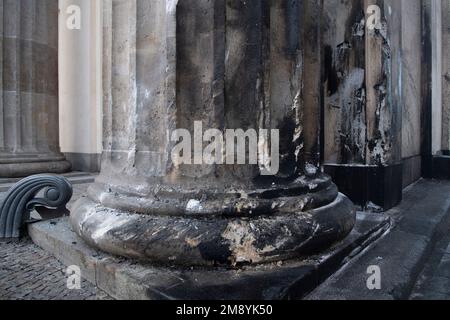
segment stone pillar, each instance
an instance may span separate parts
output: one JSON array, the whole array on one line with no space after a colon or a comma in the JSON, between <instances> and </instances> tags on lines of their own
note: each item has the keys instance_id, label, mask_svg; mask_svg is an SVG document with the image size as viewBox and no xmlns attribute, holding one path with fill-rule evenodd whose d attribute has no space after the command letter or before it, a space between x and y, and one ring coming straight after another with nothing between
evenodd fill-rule
<instances>
[{"instance_id":1,"label":"stone pillar","mask_svg":"<svg viewBox=\"0 0 450 320\"><path fill-rule=\"evenodd\" d=\"M62 173L70 169L70 165L59 151L58 106L58 52L57 48L58 34L58 2L54 0L5 0L0 2L1 65L0 70L1 91L0 104L0 177L20 177L38 173Z\"/></svg>"},{"instance_id":2,"label":"stone pillar","mask_svg":"<svg viewBox=\"0 0 450 320\"><path fill-rule=\"evenodd\" d=\"M431 135L432 141L432 156L439 154L442 150L443 116L443 97L442 93L443 85L443 78L444 72L443 72L442 49L443 44L442 39L443 34L442 31L443 24L442 17L442 0L431 0L431 37L432 65L431 70L432 76L432 109L431 107L432 117Z\"/></svg>"},{"instance_id":3,"label":"stone pillar","mask_svg":"<svg viewBox=\"0 0 450 320\"><path fill-rule=\"evenodd\" d=\"M342 192L349 195L353 201L363 206L375 204L383 209L390 209L402 200L401 132L402 124L401 78L402 74L401 45L401 0L360 0L345 2L337 0L324 1L324 39L325 75L324 79L325 101L324 105L325 124L324 129L325 133L324 152L326 172L330 174ZM379 18L374 28L369 28L366 23L375 13ZM377 10L367 12L371 7Z\"/></svg>"},{"instance_id":4,"label":"stone pillar","mask_svg":"<svg viewBox=\"0 0 450 320\"><path fill-rule=\"evenodd\" d=\"M402 0L402 26L401 30L402 54L402 124L402 150L403 172L403 186L406 187L420 179L422 176L422 134L421 130L422 112L422 91L420 86L422 79L422 6L422 0Z\"/></svg>"},{"instance_id":5,"label":"stone pillar","mask_svg":"<svg viewBox=\"0 0 450 320\"><path fill-rule=\"evenodd\" d=\"M443 105L442 116L442 150L445 155L450 155L450 1L446 0L442 2L442 83L442 101Z\"/></svg>"},{"instance_id":6,"label":"stone pillar","mask_svg":"<svg viewBox=\"0 0 450 320\"><path fill-rule=\"evenodd\" d=\"M196 266L255 264L299 258L328 247L345 237L354 227L355 215L351 202L340 193L329 178L313 165L304 151L305 141L312 150L312 141L319 141L316 124L305 125L305 110L315 107L307 103L317 103L318 80L308 81L308 93L302 92L306 79L312 79L305 71L308 64L318 65L320 50L309 49L311 18L320 21L321 11L310 4L317 1L205 0L105 0L104 5L104 149L101 173L86 197L79 200L72 209L71 220L75 231L90 244L110 253L165 265ZM196 152L192 152L193 164L180 164L172 160L171 153L175 143L170 138L174 129L185 129L194 137L199 126L199 120L204 129L216 129L216 133L231 129L279 129L280 169L277 175L263 176L262 165L202 164ZM304 127L313 128L305 133Z\"/></svg>"},{"instance_id":7,"label":"stone pillar","mask_svg":"<svg viewBox=\"0 0 450 320\"><path fill-rule=\"evenodd\" d=\"M449 139L450 135L449 130L449 113L450 98L449 93L449 65L449 50L450 46L449 31L449 4L448 0L443 1L435 0L424 0L422 9L423 13L424 46L422 64L422 70L424 81L422 89L423 95L423 127L422 132L423 140L422 144L423 160L423 176L427 178L444 179L450 179L450 162Z\"/></svg>"}]
</instances>

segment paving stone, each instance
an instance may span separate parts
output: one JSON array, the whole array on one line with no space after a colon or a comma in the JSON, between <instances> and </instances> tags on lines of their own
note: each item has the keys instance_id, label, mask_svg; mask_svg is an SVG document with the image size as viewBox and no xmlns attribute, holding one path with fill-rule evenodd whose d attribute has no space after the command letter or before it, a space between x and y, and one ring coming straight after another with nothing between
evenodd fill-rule
<instances>
[{"instance_id":1,"label":"paving stone","mask_svg":"<svg viewBox=\"0 0 450 320\"><path fill-rule=\"evenodd\" d=\"M402 298L406 287L411 279L414 275L414 268L418 263L428 243L426 238L422 236L409 234L401 231L396 231L389 234L381 240L370 250L369 254L363 255L342 273L330 279L330 281L319 288L308 298L313 299L322 299L379 300L389 300ZM367 286L367 281L369 277L368 270L369 266L379 266L381 273L381 290L370 290Z\"/></svg>"},{"instance_id":2,"label":"paving stone","mask_svg":"<svg viewBox=\"0 0 450 320\"><path fill-rule=\"evenodd\" d=\"M440 263L437 270L436 275L440 277L445 277L450 279L450 254L444 254ZM450 292L450 286L448 291Z\"/></svg>"},{"instance_id":3,"label":"paving stone","mask_svg":"<svg viewBox=\"0 0 450 320\"><path fill-rule=\"evenodd\" d=\"M436 293L444 295L446 295L448 300L450 297L450 279L448 278L438 276L434 276L430 281L428 281L424 288L425 296L425 297L429 297Z\"/></svg>"},{"instance_id":4,"label":"paving stone","mask_svg":"<svg viewBox=\"0 0 450 320\"><path fill-rule=\"evenodd\" d=\"M35 245L28 238L17 242L0 242L0 280L0 300L106 300L110 300L110 297L85 280L81 282L81 290L69 290L66 285L67 279L65 273L66 267L49 254Z\"/></svg>"},{"instance_id":5,"label":"paving stone","mask_svg":"<svg viewBox=\"0 0 450 320\"><path fill-rule=\"evenodd\" d=\"M450 183L446 181L434 181L422 180L406 191L402 204L386 213L392 217L395 222L394 226L389 233L356 259L351 262L314 291L308 298L313 300L326 299L338 300L345 299L367 300L386 299L441 299L450 298L450 279L449 264L446 257L442 259L450 239L444 239L438 247L439 240L449 234L450 228L449 210L450 206ZM367 281L370 276L368 266L379 266L381 273L381 290L370 290L367 286ZM424 274L426 264L431 265Z\"/></svg>"}]
</instances>

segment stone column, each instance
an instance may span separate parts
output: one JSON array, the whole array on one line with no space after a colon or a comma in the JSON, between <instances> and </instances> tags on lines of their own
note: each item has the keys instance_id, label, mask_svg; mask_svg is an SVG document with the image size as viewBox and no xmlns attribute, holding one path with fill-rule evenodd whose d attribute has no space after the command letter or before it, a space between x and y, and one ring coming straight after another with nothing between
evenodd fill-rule
<instances>
[{"instance_id":1,"label":"stone column","mask_svg":"<svg viewBox=\"0 0 450 320\"><path fill-rule=\"evenodd\" d=\"M62 173L70 169L70 165L59 151L58 106L58 52L57 48L58 34L58 2L54 0L2 0L0 4L1 65L0 70L1 91L0 102L0 177L20 177L43 172Z\"/></svg>"},{"instance_id":2,"label":"stone column","mask_svg":"<svg viewBox=\"0 0 450 320\"><path fill-rule=\"evenodd\" d=\"M423 25L423 46L422 69L423 79L422 90L423 94L422 139L422 168L424 178L445 179L450 179L450 158L449 143L450 114L449 107L450 103L449 86L450 79L449 74L450 67L449 56L450 41L449 36L449 4L448 0L444 1L432 0L424 0L422 3Z\"/></svg>"},{"instance_id":3,"label":"stone column","mask_svg":"<svg viewBox=\"0 0 450 320\"><path fill-rule=\"evenodd\" d=\"M105 0L104 5L104 152L100 176L88 192L88 196L79 200L72 209L71 220L75 231L90 244L110 253L166 265L199 266L255 264L299 258L328 247L345 237L354 227L355 215L351 202L337 190L333 182L309 161L304 151L305 141L319 141L314 123L304 132L305 110L313 109L313 84L320 85L319 81L308 81L308 100L302 90L310 74L305 74L305 66L320 60L308 46L310 19L320 19L320 10L310 11L312 1L168 0ZM216 134L229 129L280 129L280 171L275 175L263 176L262 164L202 164L196 152L192 152L193 164L180 164L172 160L171 153L175 143L170 137L174 129L186 129L194 137L200 125L205 129L216 129Z\"/></svg>"},{"instance_id":4,"label":"stone column","mask_svg":"<svg viewBox=\"0 0 450 320\"><path fill-rule=\"evenodd\" d=\"M325 76L324 80L325 96L324 110L325 120L325 135L324 152L326 172L330 174L341 190L355 202L363 206L375 204L382 209L390 209L402 200L402 164L401 160L402 96L401 21L401 0L359 0L344 2L337 0L324 1ZM365 24L374 15L379 16L373 28Z\"/></svg>"},{"instance_id":5,"label":"stone column","mask_svg":"<svg viewBox=\"0 0 450 320\"><path fill-rule=\"evenodd\" d=\"M446 0L447 1L442 1L442 83L442 103L443 107L442 114L442 121L443 125L442 132L442 150L444 154L449 155L450 153L450 1Z\"/></svg>"},{"instance_id":6,"label":"stone column","mask_svg":"<svg viewBox=\"0 0 450 320\"><path fill-rule=\"evenodd\" d=\"M442 29L443 25L442 16L442 5L443 1L436 0L432 0L430 13L431 17L431 46L432 58L431 74L432 80L431 84L432 88L432 105L431 109L432 117L431 133L432 143L432 156L439 154L442 150L443 117L443 97L442 93L443 87L443 73L442 49L443 44L442 39Z\"/></svg>"}]
</instances>

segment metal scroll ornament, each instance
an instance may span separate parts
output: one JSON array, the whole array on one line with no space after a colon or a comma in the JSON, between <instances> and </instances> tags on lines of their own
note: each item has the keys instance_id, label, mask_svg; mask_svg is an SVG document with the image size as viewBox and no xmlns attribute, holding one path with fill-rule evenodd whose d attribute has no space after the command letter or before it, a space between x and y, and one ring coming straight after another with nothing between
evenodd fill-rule
<instances>
[{"instance_id":1,"label":"metal scroll ornament","mask_svg":"<svg viewBox=\"0 0 450 320\"><path fill-rule=\"evenodd\" d=\"M67 179L61 176L40 174L28 177L15 184L8 192L4 201L0 205L0 239L12 239L20 237L22 227L27 219L29 219L30 213L35 207L43 207L56 210L63 209L70 200L73 194L73 190L71 185Z\"/></svg>"}]
</instances>

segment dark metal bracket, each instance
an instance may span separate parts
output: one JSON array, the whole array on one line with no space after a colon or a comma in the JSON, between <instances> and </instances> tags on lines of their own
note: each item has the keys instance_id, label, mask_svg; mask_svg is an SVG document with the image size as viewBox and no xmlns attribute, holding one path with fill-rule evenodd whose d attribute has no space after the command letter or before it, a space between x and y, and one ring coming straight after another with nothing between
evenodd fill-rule
<instances>
[{"instance_id":1,"label":"dark metal bracket","mask_svg":"<svg viewBox=\"0 0 450 320\"><path fill-rule=\"evenodd\" d=\"M64 210L66 205L71 199L73 194L73 190L72 186L68 180L61 176L41 174L28 177L20 181L11 188L7 193L6 197L0 207L0 240L11 239L18 239L21 235L21 229L25 223L30 217L30 212L37 207L42 207L54 210ZM43 190L43 196L38 198L38 194Z\"/></svg>"}]
</instances>

